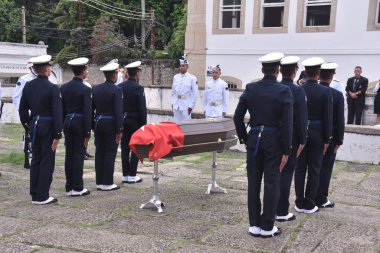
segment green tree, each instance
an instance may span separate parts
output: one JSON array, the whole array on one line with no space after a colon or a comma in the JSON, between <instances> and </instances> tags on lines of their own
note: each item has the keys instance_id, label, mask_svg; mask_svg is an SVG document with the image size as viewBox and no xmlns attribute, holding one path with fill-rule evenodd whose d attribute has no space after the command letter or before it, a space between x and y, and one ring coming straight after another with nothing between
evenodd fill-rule
<instances>
[{"instance_id":1,"label":"green tree","mask_svg":"<svg viewBox=\"0 0 380 253\"><path fill-rule=\"evenodd\" d=\"M173 33L170 40L169 45L168 43L169 54L172 58L176 59L180 58L183 54L185 47L185 34L187 22L187 5L177 5L172 15L174 20L173 25L174 32Z\"/></svg>"},{"instance_id":2,"label":"green tree","mask_svg":"<svg viewBox=\"0 0 380 253\"><path fill-rule=\"evenodd\" d=\"M0 41L15 42L22 42L21 21L21 9L18 9L16 3L11 0L1 0L0 3Z\"/></svg>"},{"instance_id":3,"label":"green tree","mask_svg":"<svg viewBox=\"0 0 380 253\"><path fill-rule=\"evenodd\" d=\"M70 58L76 56L78 48L81 56L94 57L98 60L107 55L107 52L102 52L102 57L96 56L100 52L93 49L89 42L97 40L96 26L103 25L99 21L108 16L117 21L117 27L110 27L116 35L115 39L120 45L120 38L124 39L119 49L128 48L128 50L114 50L108 54L113 56L117 51L122 52L124 56L140 57L144 53L141 49L141 36L141 25L146 25L146 31L150 32L150 12L154 9L155 17L154 27L155 41L155 48L162 51L168 44L171 58L182 54L184 45L184 33L186 25L186 5L184 0L145 0L146 4L147 20L141 21L141 0L83 0L82 19L81 29L79 29L79 3L67 0L0 0L0 41L22 42L21 25L21 6L24 5L26 9L27 43L35 44L41 41L48 45L48 53L56 57L59 62L64 63ZM146 34L145 47L150 49L150 35ZM159 57L165 57L164 53ZM102 28L107 30L106 26Z\"/></svg>"}]
</instances>

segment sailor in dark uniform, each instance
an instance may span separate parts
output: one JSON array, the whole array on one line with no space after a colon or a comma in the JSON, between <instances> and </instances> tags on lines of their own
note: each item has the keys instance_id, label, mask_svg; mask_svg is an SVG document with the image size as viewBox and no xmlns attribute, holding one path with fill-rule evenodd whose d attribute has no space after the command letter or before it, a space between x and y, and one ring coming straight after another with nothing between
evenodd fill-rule
<instances>
[{"instance_id":1,"label":"sailor in dark uniform","mask_svg":"<svg viewBox=\"0 0 380 253\"><path fill-rule=\"evenodd\" d=\"M123 91L123 99L124 125L123 136L121 141L122 159L122 170L123 174L122 183L138 183L143 181L139 176L136 176L138 163L138 158L130 149L129 144L132 134L147 123L147 112L145 95L143 86L138 83L141 73L141 61L137 61L124 66L127 70L129 78L125 81L118 85Z\"/></svg>"},{"instance_id":2,"label":"sailor in dark uniform","mask_svg":"<svg viewBox=\"0 0 380 253\"><path fill-rule=\"evenodd\" d=\"M120 64L116 63L110 63L99 69L103 71L106 79L105 83L95 85L92 91L93 102L94 128L95 144L96 148L95 157L96 184L98 190L107 191L119 189L120 187L114 183L113 179L115 162L118 145L120 142L122 135L123 126L122 125L122 92L120 88L114 84L117 79L117 70Z\"/></svg>"},{"instance_id":3,"label":"sailor in dark uniform","mask_svg":"<svg viewBox=\"0 0 380 253\"><path fill-rule=\"evenodd\" d=\"M314 213L318 211L315 201L318 187L319 176L322 164L323 155L326 151L330 141L332 133L332 99L331 90L327 87L318 84L318 80L320 72L320 67L324 60L317 57L312 57L301 62L305 67L305 74L308 80L301 86L305 91L307 97L308 119L308 123L307 142L303 151L298 158L295 173L295 189L296 195L295 210L300 213ZM305 187L306 172L307 177L306 190Z\"/></svg>"},{"instance_id":4,"label":"sailor in dark uniform","mask_svg":"<svg viewBox=\"0 0 380 253\"><path fill-rule=\"evenodd\" d=\"M65 143L66 152L65 161L66 187L66 195L71 196L79 196L88 195L90 192L83 187L83 171L85 152L91 133L92 105L91 94L91 88L87 87L83 81L88 75L87 66L88 58L78 58L67 62L71 67L74 74L73 80L61 86L62 102L63 108Z\"/></svg>"},{"instance_id":5,"label":"sailor in dark uniform","mask_svg":"<svg viewBox=\"0 0 380 253\"><path fill-rule=\"evenodd\" d=\"M55 164L55 152L60 139L62 136L62 105L60 91L58 86L50 82L48 78L51 73L51 55L44 55L33 58L32 61L37 78L27 83L23 90L19 109L19 113L21 122L26 129L28 126L31 131L32 141L32 155L30 177L30 193L32 197L32 204L47 204L57 202L57 199L49 196L49 191Z\"/></svg>"},{"instance_id":6,"label":"sailor in dark uniform","mask_svg":"<svg viewBox=\"0 0 380 253\"><path fill-rule=\"evenodd\" d=\"M300 154L306 143L307 125L307 105L305 92L301 87L293 83L295 77L298 69L298 62L300 58L296 56L290 56L282 58L281 62L281 67L282 79L281 83L287 86L291 89L294 100L293 103L293 129L292 148L286 165L281 173L280 185L280 191L279 204L278 202L276 221L288 221L293 220L296 218L294 214L289 212L289 198L291 185L296 164L297 158Z\"/></svg>"},{"instance_id":7,"label":"sailor in dark uniform","mask_svg":"<svg viewBox=\"0 0 380 253\"><path fill-rule=\"evenodd\" d=\"M290 89L276 81L279 71L280 60L284 57L282 53L271 53L258 59L262 64L263 79L257 82L247 84L246 88L240 99L235 112L234 119L237 132L240 142L245 144L247 149L248 202L250 228L249 233L254 236L269 237L275 236L280 234L281 230L274 225L278 200L280 193L280 173L284 167L290 154L293 123L293 97ZM248 135L244 122L244 117L248 109L249 112L251 129ZM260 196L261 182L264 175L264 188L263 211L261 214L261 205Z\"/></svg>"},{"instance_id":8,"label":"sailor in dark uniform","mask_svg":"<svg viewBox=\"0 0 380 253\"><path fill-rule=\"evenodd\" d=\"M316 204L321 208L332 208L335 204L328 199L328 193L330 181L335 160L336 154L338 149L343 143L344 131L345 127L344 110L344 99L343 94L339 91L329 86L333 79L335 71L338 66L336 63L327 63L321 65L320 81L320 85L322 85L330 88L333 98L333 127L332 138L330 142L329 146L323 158L321 170L320 172L319 183L316 200Z\"/></svg>"}]
</instances>

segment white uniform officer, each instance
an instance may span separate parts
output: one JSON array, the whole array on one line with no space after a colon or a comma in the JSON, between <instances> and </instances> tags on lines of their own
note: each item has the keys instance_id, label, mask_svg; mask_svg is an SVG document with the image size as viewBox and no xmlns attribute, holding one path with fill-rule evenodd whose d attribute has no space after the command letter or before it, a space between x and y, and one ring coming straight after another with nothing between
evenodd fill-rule
<instances>
[{"instance_id":1,"label":"white uniform officer","mask_svg":"<svg viewBox=\"0 0 380 253\"><path fill-rule=\"evenodd\" d=\"M26 83L36 78L37 77L33 69L33 64L32 62L34 58L33 57L28 60L27 65L30 71L29 73L22 76L18 79L16 86L13 92L12 100L16 110L18 111L22 93ZM30 155L30 144L31 140L30 133L29 129L25 129L25 133L23 138L24 142L23 144L24 158L24 168L29 169L30 167L30 163L29 159Z\"/></svg>"},{"instance_id":2,"label":"white uniform officer","mask_svg":"<svg viewBox=\"0 0 380 253\"><path fill-rule=\"evenodd\" d=\"M187 72L188 67L188 63L187 59L180 59L180 73L175 75L173 79L171 102L172 103L174 120L178 122L191 119L191 113L196 103L198 96L198 89L197 78L193 75Z\"/></svg>"},{"instance_id":3,"label":"white uniform officer","mask_svg":"<svg viewBox=\"0 0 380 253\"><path fill-rule=\"evenodd\" d=\"M17 111L19 108L20 101L22 94L22 92L24 87L27 82L32 80L36 78L36 76L34 72L33 71L33 65L31 62L33 58L31 58L28 60L27 67L28 67L30 71L29 73L22 76L18 78L17 84L13 92L12 100L14 105Z\"/></svg>"},{"instance_id":4,"label":"white uniform officer","mask_svg":"<svg viewBox=\"0 0 380 253\"><path fill-rule=\"evenodd\" d=\"M228 85L225 81L220 78L221 72L219 65L212 67L212 75L213 79L207 82L206 81L204 99L203 101L204 111L206 118L222 118L226 115L227 107L228 109L229 96Z\"/></svg>"}]
</instances>

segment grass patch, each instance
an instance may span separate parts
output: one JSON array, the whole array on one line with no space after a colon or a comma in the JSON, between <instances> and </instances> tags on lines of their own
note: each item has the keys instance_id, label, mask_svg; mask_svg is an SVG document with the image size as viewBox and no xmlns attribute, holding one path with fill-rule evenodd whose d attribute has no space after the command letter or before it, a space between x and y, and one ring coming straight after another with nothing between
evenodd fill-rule
<instances>
[{"instance_id":1,"label":"grass patch","mask_svg":"<svg viewBox=\"0 0 380 253\"><path fill-rule=\"evenodd\" d=\"M371 165L367 171L365 171L365 174L363 178L355 185L355 189L358 189L364 181L368 179L371 173L376 171L378 167L377 165L373 165L372 167Z\"/></svg>"},{"instance_id":2,"label":"grass patch","mask_svg":"<svg viewBox=\"0 0 380 253\"><path fill-rule=\"evenodd\" d=\"M285 245L281 250L280 252L283 253L287 252L287 251L294 242L299 234L302 230L305 224L311 217L310 215L306 215L306 217L301 221L297 227L291 234Z\"/></svg>"},{"instance_id":3,"label":"grass patch","mask_svg":"<svg viewBox=\"0 0 380 253\"><path fill-rule=\"evenodd\" d=\"M24 133L24 129L21 124L10 124L6 123L8 124L1 124L0 127L0 135L3 136L8 136L6 137L17 142L18 140L21 144L22 142L22 137Z\"/></svg>"},{"instance_id":4,"label":"grass patch","mask_svg":"<svg viewBox=\"0 0 380 253\"><path fill-rule=\"evenodd\" d=\"M15 153L13 152L9 154L0 154L0 163L4 163L18 165L23 165L24 163L24 153Z\"/></svg>"}]
</instances>

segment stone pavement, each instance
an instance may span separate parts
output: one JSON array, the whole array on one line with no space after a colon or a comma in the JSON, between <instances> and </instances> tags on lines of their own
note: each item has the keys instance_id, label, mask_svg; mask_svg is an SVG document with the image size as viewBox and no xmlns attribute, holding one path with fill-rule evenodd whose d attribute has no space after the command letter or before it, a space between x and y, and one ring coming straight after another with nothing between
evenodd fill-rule
<instances>
[{"instance_id":1,"label":"stone pavement","mask_svg":"<svg viewBox=\"0 0 380 253\"><path fill-rule=\"evenodd\" d=\"M140 175L145 180L139 185L121 185L121 190L110 192L102 192L96 191L94 179L94 159L85 161L85 186L92 192L89 196L74 198L65 196L64 191L65 178L63 165L64 157L63 140L59 146L51 194L59 199L58 205L32 206L29 194L29 172L16 162L4 163L4 159L12 153L18 154L21 150L21 129L19 125L1 125L0 127L0 186L0 252L41 252L45 253L82 252L214 252L222 253L255 252L380 252L380 169L378 165L357 164L342 162L336 163L331 186L331 199L337 203L334 209L324 210L312 215L298 214L296 221L275 224L283 229L283 235L269 239L254 238L248 234L247 189L245 166L245 154L229 151L218 155L218 167L217 178L220 185L227 188L228 193L214 193L206 196L205 191L211 178L211 153L206 153L160 161L159 198L167 204L163 213L158 213L153 209L139 210L139 205L149 200L152 195L152 183L151 176L153 164L146 161L139 167ZM115 182L121 183L120 152L116 163ZM291 210L294 214L294 193L291 197ZM89 152L94 153L93 144Z\"/></svg>"}]
</instances>

